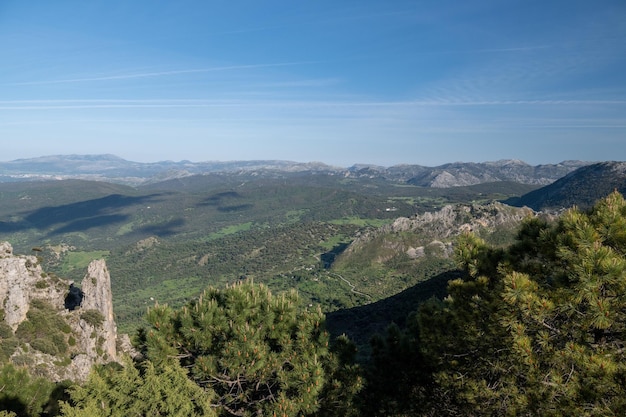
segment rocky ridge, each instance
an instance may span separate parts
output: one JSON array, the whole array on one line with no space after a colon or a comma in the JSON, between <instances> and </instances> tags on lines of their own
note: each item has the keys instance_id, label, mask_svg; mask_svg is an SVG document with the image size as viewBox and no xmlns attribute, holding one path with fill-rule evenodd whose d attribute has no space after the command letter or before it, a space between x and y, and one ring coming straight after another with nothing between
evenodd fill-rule
<instances>
[{"instance_id":1,"label":"rocky ridge","mask_svg":"<svg viewBox=\"0 0 626 417\"><path fill-rule=\"evenodd\" d=\"M355 239L344 252L343 256L349 256L362 250L369 245L379 246L377 261L384 262L399 252L403 252L413 259L423 257L430 253L445 257L449 257L453 252L454 238L465 232L472 232L483 235L498 233L498 230L512 230L525 218L540 215L529 208L525 207L521 208L511 207L498 202L494 202L486 205L470 204L446 205L438 211L415 215L410 218L403 217L397 218L394 222L364 234Z\"/></svg>"},{"instance_id":2,"label":"rocky ridge","mask_svg":"<svg viewBox=\"0 0 626 417\"><path fill-rule=\"evenodd\" d=\"M0 330L2 334L0 345L3 361L7 360L17 365L25 366L33 373L55 381L69 380L85 381L93 365L119 360L121 353L118 345L128 345L127 336L118 336L113 313L110 276L104 260L92 261L79 289L70 281L46 274L42 269L35 255L15 255L9 242L0 243L0 294L1 312Z\"/></svg>"},{"instance_id":3,"label":"rocky ridge","mask_svg":"<svg viewBox=\"0 0 626 417\"><path fill-rule=\"evenodd\" d=\"M606 161L582 167L546 186L528 193L518 198L511 198L505 203L517 206L527 206L537 210L557 210L574 206L584 210L591 208L598 200L605 197L615 190L626 195L626 161Z\"/></svg>"},{"instance_id":4,"label":"rocky ridge","mask_svg":"<svg viewBox=\"0 0 626 417\"><path fill-rule=\"evenodd\" d=\"M386 167L368 164L356 164L347 168L328 165L318 162L300 162L273 160L232 161L226 162L214 161L202 162L180 161L165 161L150 163L127 161L113 155L55 155L36 158L0 162L0 182L51 179L79 179L105 181L136 186L143 184L155 183L195 175L205 175L210 173L234 176L241 175L250 175L264 177L286 177L296 175L339 175L348 178L362 178L379 179L425 187L443 188L473 185L490 182L509 181L527 184L546 185L589 163L581 161L564 161L559 163L533 166L518 160L504 160L478 163L466 162L456 162L433 167L410 164L403 164Z\"/></svg>"}]
</instances>

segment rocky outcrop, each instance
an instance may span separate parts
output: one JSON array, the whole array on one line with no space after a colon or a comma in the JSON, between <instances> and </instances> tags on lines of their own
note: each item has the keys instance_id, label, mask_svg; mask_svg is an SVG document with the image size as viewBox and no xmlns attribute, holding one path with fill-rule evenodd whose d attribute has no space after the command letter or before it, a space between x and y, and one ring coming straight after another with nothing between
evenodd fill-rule
<instances>
[{"instance_id":1,"label":"rocky outcrop","mask_svg":"<svg viewBox=\"0 0 626 417\"><path fill-rule=\"evenodd\" d=\"M116 344L117 342L117 328L115 323L112 303L111 280L106 264L104 260L94 260L89 264L87 273L82 282L83 299L81 305L81 311L97 311L102 315L103 319L101 326L101 336L103 339L103 343L101 347L111 360L117 360Z\"/></svg>"},{"instance_id":2,"label":"rocky outcrop","mask_svg":"<svg viewBox=\"0 0 626 417\"><path fill-rule=\"evenodd\" d=\"M67 380L84 381L94 364L111 362L119 359L117 330L112 305L111 281L105 260L92 261L79 289L72 282L44 273L35 256L14 255L11 245L6 242L0 244L0 303L2 307L3 325L10 329L9 337L1 339L2 351L6 352L5 346L11 346L7 359L16 364L26 366L34 373L55 381ZM127 337L122 337L122 345L130 349Z\"/></svg>"},{"instance_id":3,"label":"rocky outcrop","mask_svg":"<svg viewBox=\"0 0 626 417\"><path fill-rule=\"evenodd\" d=\"M494 233L500 230L513 230L525 218L538 215L534 211L526 207L522 208L511 207L501 203L495 202L486 205L470 204L447 205L435 212L428 212L408 218L404 217L397 218L393 223L381 227L375 230L361 235L350 244L342 256L350 256L368 247L368 253L380 253L376 258L380 263L390 259L398 253L403 251L410 259L417 259L429 255L434 255L440 257L449 257L453 252L454 238L465 232L475 232L485 234Z\"/></svg>"},{"instance_id":4,"label":"rocky outcrop","mask_svg":"<svg viewBox=\"0 0 626 417\"><path fill-rule=\"evenodd\" d=\"M360 240L368 240L377 235L391 233L397 233L410 231L418 233L424 236L441 239L456 236L465 231L475 231L481 229L493 229L497 226L518 224L523 219L536 213L527 207L521 208L510 207L498 202L494 202L486 205L470 204L446 205L438 211L419 214L410 218L402 217L396 219L392 224L383 226L369 235L362 236ZM359 244L358 239L354 244Z\"/></svg>"},{"instance_id":5,"label":"rocky outcrop","mask_svg":"<svg viewBox=\"0 0 626 417\"><path fill-rule=\"evenodd\" d=\"M0 304L4 314L4 322L10 326L14 332L26 318L31 299L45 299L54 304L62 304L67 288L60 280L48 276L44 273L35 256L15 256L11 245L7 242L2 242L0 246Z\"/></svg>"}]
</instances>

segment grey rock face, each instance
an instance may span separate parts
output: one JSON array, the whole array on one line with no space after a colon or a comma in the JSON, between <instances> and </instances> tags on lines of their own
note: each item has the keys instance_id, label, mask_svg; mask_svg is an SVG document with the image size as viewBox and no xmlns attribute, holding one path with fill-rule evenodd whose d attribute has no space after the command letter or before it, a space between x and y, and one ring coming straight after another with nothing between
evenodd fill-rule
<instances>
[{"instance_id":1,"label":"grey rock face","mask_svg":"<svg viewBox=\"0 0 626 417\"><path fill-rule=\"evenodd\" d=\"M31 299L44 299L56 304L63 302L65 288L63 284L45 276L35 256L14 256L12 246L7 242L2 242L0 246L0 297L1 307L4 311L4 321L15 331L21 322L25 321Z\"/></svg>"},{"instance_id":2,"label":"grey rock face","mask_svg":"<svg viewBox=\"0 0 626 417\"><path fill-rule=\"evenodd\" d=\"M81 304L81 311L92 310L98 311L104 318L101 329L102 335L105 341L102 348L108 355L111 360L117 360L116 344L117 340L117 328L115 323L112 303L111 280L106 264L104 260L94 260L89 264L87 272L82 282L83 300Z\"/></svg>"},{"instance_id":3,"label":"grey rock face","mask_svg":"<svg viewBox=\"0 0 626 417\"><path fill-rule=\"evenodd\" d=\"M115 322L112 304L111 279L105 261L99 260L92 261L82 282L82 300L79 306L73 305L71 310L67 308L67 299L72 282L44 273L35 256L14 255L10 243L0 243L0 306L3 311L4 321L13 331L18 343L9 360L26 366L38 375L44 376L53 381L69 380L80 381L86 380L93 365L119 360L117 327ZM58 356L38 350L33 340L24 339L17 330L25 320L35 320L28 312L38 301L39 317L43 314L52 314L61 319L64 327L61 332L56 334L57 343L65 344L65 348L59 350ZM127 336L120 345L132 349ZM58 342L59 334L64 338L64 342ZM45 333L45 327L38 330ZM37 324L32 325L42 326L41 322Z\"/></svg>"},{"instance_id":4,"label":"grey rock face","mask_svg":"<svg viewBox=\"0 0 626 417\"><path fill-rule=\"evenodd\" d=\"M392 236L407 232L416 237L420 244L411 243L401 248L410 258L415 259L422 257L429 252L435 251L443 256L448 256L452 254L453 248L450 242L457 236L465 232L477 231L482 229L491 230L503 225L518 225L524 218L537 215L529 208L517 208L494 202L486 205L461 204L445 206L438 211L416 215L410 218L402 217L398 218L391 224L383 226L376 230L362 235L353 241L344 253L350 254L357 251L375 239L382 239L384 246L388 240L397 246L399 242Z\"/></svg>"}]
</instances>

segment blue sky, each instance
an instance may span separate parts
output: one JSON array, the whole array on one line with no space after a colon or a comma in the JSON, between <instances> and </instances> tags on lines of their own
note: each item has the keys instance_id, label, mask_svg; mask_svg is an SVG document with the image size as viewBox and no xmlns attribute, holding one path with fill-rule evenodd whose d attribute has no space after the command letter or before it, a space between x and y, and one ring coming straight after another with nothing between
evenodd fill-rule
<instances>
[{"instance_id":1,"label":"blue sky","mask_svg":"<svg viewBox=\"0 0 626 417\"><path fill-rule=\"evenodd\" d=\"M184 1L97 1L39 1L1 0L0 5L0 161L45 155L111 153L134 161L284 159L304 162L319 161L344 167L361 162L388 166L403 163L432 166L455 161L477 162L512 158L536 164L569 160L626 160L626 3L622 0L578 1L515 0L421 1L383 0L255 1L224 0Z\"/></svg>"}]
</instances>

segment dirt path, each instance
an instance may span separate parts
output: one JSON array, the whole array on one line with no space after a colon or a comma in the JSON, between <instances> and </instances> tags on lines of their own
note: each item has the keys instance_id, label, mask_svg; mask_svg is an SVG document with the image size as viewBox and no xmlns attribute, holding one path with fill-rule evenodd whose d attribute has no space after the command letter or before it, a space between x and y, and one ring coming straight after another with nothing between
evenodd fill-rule
<instances>
[{"instance_id":1,"label":"dirt path","mask_svg":"<svg viewBox=\"0 0 626 417\"><path fill-rule=\"evenodd\" d=\"M352 292L359 295L364 296L370 299L371 299L371 296L362 292L356 290L354 285L349 281L342 276L338 274L334 273L328 273L328 275L333 275L337 277L343 281L350 286Z\"/></svg>"}]
</instances>

